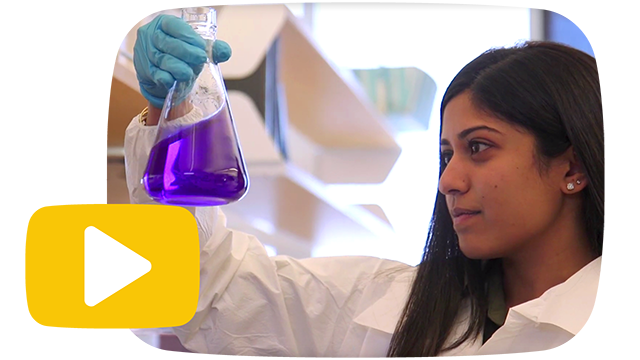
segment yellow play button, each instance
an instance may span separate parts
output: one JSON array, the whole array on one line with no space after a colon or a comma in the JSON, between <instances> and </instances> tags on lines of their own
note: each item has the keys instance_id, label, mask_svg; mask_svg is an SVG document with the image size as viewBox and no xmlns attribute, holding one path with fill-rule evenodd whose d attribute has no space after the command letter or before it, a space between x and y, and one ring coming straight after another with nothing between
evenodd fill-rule
<instances>
[{"instance_id":1,"label":"yellow play button","mask_svg":"<svg viewBox=\"0 0 640 360\"><path fill-rule=\"evenodd\" d=\"M36 211L29 222L26 250L26 283L28 307L32 316L38 323L48 326L83 328L148 328L180 326L188 322L195 314L198 298L199 276L199 245L196 221L189 211L180 207L161 205L77 205L45 207Z\"/></svg>"}]
</instances>

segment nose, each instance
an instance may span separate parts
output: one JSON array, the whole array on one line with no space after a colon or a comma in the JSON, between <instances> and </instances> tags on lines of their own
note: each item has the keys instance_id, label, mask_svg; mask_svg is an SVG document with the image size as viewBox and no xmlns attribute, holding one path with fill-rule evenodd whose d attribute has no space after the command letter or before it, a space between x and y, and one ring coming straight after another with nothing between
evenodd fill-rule
<instances>
[{"instance_id":1,"label":"nose","mask_svg":"<svg viewBox=\"0 0 640 360\"><path fill-rule=\"evenodd\" d=\"M469 189L470 181L463 162L454 155L449 161L444 170L440 178L438 187L440 192L445 195L457 195L466 193Z\"/></svg>"}]
</instances>

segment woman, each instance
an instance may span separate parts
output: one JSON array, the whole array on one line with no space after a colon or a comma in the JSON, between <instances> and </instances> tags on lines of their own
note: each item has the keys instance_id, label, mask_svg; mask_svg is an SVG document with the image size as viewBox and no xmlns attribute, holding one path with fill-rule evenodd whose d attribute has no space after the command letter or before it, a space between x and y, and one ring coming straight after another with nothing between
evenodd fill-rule
<instances>
[{"instance_id":1,"label":"woman","mask_svg":"<svg viewBox=\"0 0 640 360\"><path fill-rule=\"evenodd\" d=\"M492 354L550 349L571 339L587 321L595 300L601 259L604 215L604 146L601 100L595 59L581 52L555 43L530 42L514 48L489 50L461 69L448 88L441 105L441 168L437 199L422 262L416 267L382 259L359 257L296 259L280 256L269 258L261 244L253 236L227 229L221 208L191 208L198 224L201 247L201 283L198 309L192 321L174 330L185 347L193 351L223 354L282 356L418 356ZM135 55L140 83L150 103L149 112L135 118L127 129L125 144L128 184L132 203L150 202L139 182L154 138L159 104L165 94L161 79L149 74L175 75L197 67L199 46L190 28L176 18L161 16L139 31ZM185 43L164 47L151 40L166 35ZM163 50L175 61L153 61Z\"/></svg>"}]
</instances>

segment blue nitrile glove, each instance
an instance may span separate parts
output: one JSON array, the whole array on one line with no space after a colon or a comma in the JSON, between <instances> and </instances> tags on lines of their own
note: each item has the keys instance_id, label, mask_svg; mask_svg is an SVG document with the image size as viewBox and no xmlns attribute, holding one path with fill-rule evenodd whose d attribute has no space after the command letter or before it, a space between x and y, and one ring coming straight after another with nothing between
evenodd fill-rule
<instances>
[{"instance_id":1,"label":"blue nitrile glove","mask_svg":"<svg viewBox=\"0 0 640 360\"><path fill-rule=\"evenodd\" d=\"M204 40L183 20L174 16L166 15L159 15L154 20L138 29L136 42L134 48L134 65L142 94L154 107L162 108L166 96L175 81L181 81L191 83L187 88L189 92L193 82L200 72L207 58ZM228 43L220 40L216 40L213 47L211 59L216 63L227 61L232 53Z\"/></svg>"}]
</instances>

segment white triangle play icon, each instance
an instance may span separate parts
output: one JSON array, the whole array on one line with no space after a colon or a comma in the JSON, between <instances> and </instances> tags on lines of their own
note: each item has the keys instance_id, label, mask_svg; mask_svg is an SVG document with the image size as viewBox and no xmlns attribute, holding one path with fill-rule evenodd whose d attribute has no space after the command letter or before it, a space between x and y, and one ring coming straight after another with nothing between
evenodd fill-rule
<instances>
[{"instance_id":1,"label":"white triangle play icon","mask_svg":"<svg viewBox=\"0 0 640 360\"><path fill-rule=\"evenodd\" d=\"M84 240L85 250L84 283L85 287L84 300L87 305L92 307L99 303L147 273L151 270L151 263L147 260L93 226L85 228Z\"/></svg>"}]
</instances>

